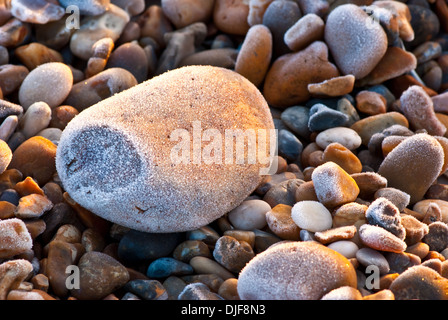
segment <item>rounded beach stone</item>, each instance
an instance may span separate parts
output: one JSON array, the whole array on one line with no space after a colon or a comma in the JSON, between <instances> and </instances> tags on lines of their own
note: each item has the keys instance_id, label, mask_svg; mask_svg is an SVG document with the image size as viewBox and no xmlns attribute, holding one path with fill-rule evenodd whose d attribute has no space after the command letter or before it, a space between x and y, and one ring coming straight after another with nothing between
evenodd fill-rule
<instances>
[{"instance_id":1,"label":"rounded beach stone","mask_svg":"<svg viewBox=\"0 0 448 320\"><path fill-rule=\"evenodd\" d=\"M276 245L255 256L240 273L237 287L239 296L243 300L317 300L332 290L344 286L356 287L357 280L356 273L351 263L339 253L320 244L312 242L289 242Z\"/></svg>"},{"instance_id":2,"label":"rounded beach stone","mask_svg":"<svg viewBox=\"0 0 448 320\"><path fill-rule=\"evenodd\" d=\"M341 240L330 243L327 247L341 254L348 259L355 258L356 254L359 249L358 245L351 241L345 240Z\"/></svg>"},{"instance_id":3,"label":"rounded beach stone","mask_svg":"<svg viewBox=\"0 0 448 320\"><path fill-rule=\"evenodd\" d=\"M283 239L288 240L299 240L299 235L300 229L297 225L292 218L292 206L287 205L283 204L278 204L266 213L266 220L270 230L278 236Z\"/></svg>"},{"instance_id":4,"label":"rounded beach stone","mask_svg":"<svg viewBox=\"0 0 448 320\"><path fill-rule=\"evenodd\" d=\"M386 258L379 251L369 248L365 247L358 250L356 254L356 258L360 264L361 264L366 267L370 265L373 265L378 267L381 275L387 274L389 272L390 268L389 264Z\"/></svg>"},{"instance_id":5,"label":"rounded beach stone","mask_svg":"<svg viewBox=\"0 0 448 320\"><path fill-rule=\"evenodd\" d=\"M428 267L424 266L414 266L405 271L396 278L392 283L389 288L394 294L396 300L448 300L448 293L446 289L448 285L448 279L442 277L439 273Z\"/></svg>"},{"instance_id":6,"label":"rounded beach stone","mask_svg":"<svg viewBox=\"0 0 448 320\"><path fill-rule=\"evenodd\" d=\"M421 86L412 86L403 93L400 98L400 108L408 120L413 130L425 129L429 134L437 136L442 136L446 133L447 129L438 119L434 111L434 105L430 96L425 92Z\"/></svg>"},{"instance_id":7,"label":"rounded beach stone","mask_svg":"<svg viewBox=\"0 0 448 320\"><path fill-rule=\"evenodd\" d=\"M334 143L338 143L350 150L355 150L360 146L362 142L361 138L358 133L354 130L346 127L333 127L335 128L330 128L323 131L319 133L316 137L316 143L319 147L323 149L327 148L330 144Z\"/></svg>"},{"instance_id":8,"label":"rounded beach stone","mask_svg":"<svg viewBox=\"0 0 448 320\"><path fill-rule=\"evenodd\" d=\"M139 44L133 42L129 42L121 45L112 52L107 62L106 68L122 68L130 72L134 76L138 83L140 83L147 80L148 72L148 60L144 50Z\"/></svg>"},{"instance_id":9,"label":"rounded beach stone","mask_svg":"<svg viewBox=\"0 0 448 320\"><path fill-rule=\"evenodd\" d=\"M13 153L12 159L7 169L17 169L25 176L29 176L33 178L41 185L43 185L51 179L56 171L55 162L56 152L57 146L47 139L39 136L34 136L23 142ZM29 161L29 159L33 159L33 161Z\"/></svg>"},{"instance_id":10,"label":"rounded beach stone","mask_svg":"<svg viewBox=\"0 0 448 320\"><path fill-rule=\"evenodd\" d=\"M336 64L344 75L353 74L356 79L360 79L368 75L380 61L386 52L388 44L387 36L383 29L379 23L368 21L373 19L358 6L351 4L345 4L337 7L328 15L325 28L325 40L331 52Z\"/></svg>"},{"instance_id":11,"label":"rounded beach stone","mask_svg":"<svg viewBox=\"0 0 448 320\"><path fill-rule=\"evenodd\" d=\"M407 248L406 243L394 235L390 232L381 227L368 224L363 224L359 229L359 236L363 244L370 248L375 249L381 251L394 252L398 253L402 252Z\"/></svg>"},{"instance_id":12,"label":"rounded beach stone","mask_svg":"<svg viewBox=\"0 0 448 320\"><path fill-rule=\"evenodd\" d=\"M47 103L52 108L58 107L63 102L70 92L73 85L73 75L71 69L65 64L58 62L51 62L40 65L29 73L23 81L19 90L19 100L22 107L26 110L31 105L36 102L42 101Z\"/></svg>"},{"instance_id":13,"label":"rounded beach stone","mask_svg":"<svg viewBox=\"0 0 448 320\"><path fill-rule=\"evenodd\" d=\"M337 164L348 173L351 174L357 173L361 173L362 169L362 163L353 152L339 143L335 142L328 145L325 149L323 153L322 159L325 163L331 161Z\"/></svg>"},{"instance_id":14,"label":"rounded beach stone","mask_svg":"<svg viewBox=\"0 0 448 320\"><path fill-rule=\"evenodd\" d=\"M33 245L31 236L26 227L25 223L21 220L17 218L11 218L11 219L0 220L0 258L9 258L24 252L31 249Z\"/></svg>"},{"instance_id":15,"label":"rounded beach stone","mask_svg":"<svg viewBox=\"0 0 448 320\"><path fill-rule=\"evenodd\" d=\"M366 212L366 217L369 224L379 226L390 232L402 240L406 237L406 231L401 222L401 218L399 209L390 201L388 199L380 197L373 201L369 206Z\"/></svg>"},{"instance_id":16,"label":"rounded beach stone","mask_svg":"<svg viewBox=\"0 0 448 320\"><path fill-rule=\"evenodd\" d=\"M291 218L297 225L300 229L304 229L313 232L317 232L326 230L332 227L332 217L330 212L322 203L315 201L307 201L301 201L296 203L293 207L291 213Z\"/></svg>"},{"instance_id":17,"label":"rounded beach stone","mask_svg":"<svg viewBox=\"0 0 448 320\"><path fill-rule=\"evenodd\" d=\"M339 76L339 72L335 65L328 61L328 49L326 44L321 41L316 41L310 45L305 49L295 53L291 53L283 55L276 59L266 75L263 91L267 102L272 105L279 108L284 108L300 104L308 100L310 96L308 89L308 84L318 83Z\"/></svg>"},{"instance_id":18,"label":"rounded beach stone","mask_svg":"<svg viewBox=\"0 0 448 320\"><path fill-rule=\"evenodd\" d=\"M268 27L260 24L250 28L247 33L238 55L235 66L235 71L244 76L256 86L261 84L267 72L270 65L272 54L272 35Z\"/></svg>"},{"instance_id":19,"label":"rounded beach stone","mask_svg":"<svg viewBox=\"0 0 448 320\"><path fill-rule=\"evenodd\" d=\"M24 259L15 259L4 262L0 265L0 300L6 300L8 293L12 290L17 289L20 285L30 274L33 270L33 265L28 261Z\"/></svg>"},{"instance_id":20,"label":"rounded beach stone","mask_svg":"<svg viewBox=\"0 0 448 320\"><path fill-rule=\"evenodd\" d=\"M199 151L206 156L201 161L201 155L194 151L193 160L186 152L190 153L190 137L202 131L223 137L225 129L261 129L267 132L274 128L271 114L264 98L254 85L237 73L226 69L207 66L191 66L173 70L103 101L83 111L68 124L63 133L57 149L56 166L64 188L77 203L94 213L113 222L145 232L171 232L192 230L207 224L235 208L254 191L261 181L260 171L269 165L260 163L241 165L238 158L226 165L223 151L221 157L210 158L215 149L222 150L221 144L209 150L203 146ZM220 190L211 196L210 190ZM173 98L167 101L167 94Z\"/></svg>"},{"instance_id":21,"label":"rounded beach stone","mask_svg":"<svg viewBox=\"0 0 448 320\"><path fill-rule=\"evenodd\" d=\"M225 33L236 35L245 35L250 27L247 20L249 12L249 8L248 1L238 0L216 0L215 3L213 13L213 21L217 28L221 31Z\"/></svg>"},{"instance_id":22,"label":"rounded beach stone","mask_svg":"<svg viewBox=\"0 0 448 320\"><path fill-rule=\"evenodd\" d=\"M337 164L333 162L327 162L313 170L312 179L317 197L321 203L327 207L334 207L355 201L359 194L360 190L353 178Z\"/></svg>"},{"instance_id":23,"label":"rounded beach stone","mask_svg":"<svg viewBox=\"0 0 448 320\"><path fill-rule=\"evenodd\" d=\"M254 199L256 200L246 200L242 202L239 206L232 210L228 214L228 218L231 224L237 229L243 230L262 229L266 224L266 214L270 209L271 211L271 207L266 201Z\"/></svg>"},{"instance_id":24,"label":"rounded beach stone","mask_svg":"<svg viewBox=\"0 0 448 320\"><path fill-rule=\"evenodd\" d=\"M80 287L71 290L71 294L78 299L83 300L94 300L101 299L127 283L129 279L129 273L123 265L109 255L100 252L92 251L84 254L80 259L78 264L80 281Z\"/></svg>"},{"instance_id":25,"label":"rounded beach stone","mask_svg":"<svg viewBox=\"0 0 448 320\"><path fill-rule=\"evenodd\" d=\"M422 199L429 188L439 175L444 162L444 152L439 142L433 137L424 133L409 137L392 150L383 161L378 171L380 175L387 179L389 187L393 187L410 194L410 204L414 204ZM419 172L419 179L415 180L415 172Z\"/></svg>"},{"instance_id":26,"label":"rounded beach stone","mask_svg":"<svg viewBox=\"0 0 448 320\"><path fill-rule=\"evenodd\" d=\"M448 224L438 221L431 223L428 227L428 232L423 238L423 242L429 245L431 251L436 251L440 252L448 247Z\"/></svg>"},{"instance_id":27,"label":"rounded beach stone","mask_svg":"<svg viewBox=\"0 0 448 320\"><path fill-rule=\"evenodd\" d=\"M233 237L224 235L225 236L220 237L216 243L213 253L214 259L228 270L236 274L240 272L241 270L255 255L252 248L247 242L243 241L239 241Z\"/></svg>"},{"instance_id":28,"label":"rounded beach stone","mask_svg":"<svg viewBox=\"0 0 448 320\"><path fill-rule=\"evenodd\" d=\"M308 90L311 95L317 97L336 97L351 93L353 90L355 82L355 77L352 75L341 76L332 78L324 81L320 83L310 84L308 86Z\"/></svg>"},{"instance_id":29,"label":"rounded beach stone","mask_svg":"<svg viewBox=\"0 0 448 320\"><path fill-rule=\"evenodd\" d=\"M163 12L168 19L174 24L177 29L180 29L189 25L196 22L208 22L208 21L212 14L214 6L215 1L203 0L162 0L161 5Z\"/></svg>"},{"instance_id":30,"label":"rounded beach stone","mask_svg":"<svg viewBox=\"0 0 448 320\"><path fill-rule=\"evenodd\" d=\"M359 290L355 288L347 286L343 286L343 287L338 288L331 291L322 297L320 300L362 300L362 295Z\"/></svg>"},{"instance_id":31,"label":"rounded beach stone","mask_svg":"<svg viewBox=\"0 0 448 320\"><path fill-rule=\"evenodd\" d=\"M322 18L315 14L309 13L301 18L292 26L285 32L284 37L284 41L287 46L293 51L298 51L304 48L313 42L323 39L324 34L325 24Z\"/></svg>"}]
</instances>

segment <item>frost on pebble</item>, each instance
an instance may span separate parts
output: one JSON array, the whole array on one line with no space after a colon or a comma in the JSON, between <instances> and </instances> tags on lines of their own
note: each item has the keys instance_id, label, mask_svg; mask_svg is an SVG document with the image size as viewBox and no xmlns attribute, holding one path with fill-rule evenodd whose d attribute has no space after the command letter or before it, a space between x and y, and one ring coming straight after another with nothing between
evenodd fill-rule
<instances>
[{"instance_id":1,"label":"frost on pebble","mask_svg":"<svg viewBox=\"0 0 448 320\"><path fill-rule=\"evenodd\" d=\"M425 129L430 134L436 136L442 136L446 133L447 129L438 119L434 111L434 104L430 96L425 92L421 86L414 85L407 89L400 97L400 108L415 131L416 130Z\"/></svg>"},{"instance_id":2,"label":"frost on pebble","mask_svg":"<svg viewBox=\"0 0 448 320\"><path fill-rule=\"evenodd\" d=\"M337 7L328 15L325 30L325 39L337 65L343 74L351 74L355 76L357 80L361 79L369 74L381 60L386 53L388 44L387 35L379 23L374 20L358 6L351 4L345 4Z\"/></svg>"},{"instance_id":3,"label":"frost on pebble","mask_svg":"<svg viewBox=\"0 0 448 320\"><path fill-rule=\"evenodd\" d=\"M244 163L225 163L225 151L220 159L207 164L207 159L197 161L190 156L186 162L182 155L186 150L178 150L179 144L186 140L181 138L202 130L221 128L223 137L227 128L235 128L271 131L275 127L266 101L255 86L236 72L222 68L207 66L188 66L168 72L113 96L81 112L65 128L57 147L56 167L64 188L77 203L101 217L131 228L146 232L171 232L191 230L206 225L239 205L254 191L261 181L260 170L270 165L258 161L254 164Z\"/></svg>"},{"instance_id":4,"label":"frost on pebble","mask_svg":"<svg viewBox=\"0 0 448 320\"><path fill-rule=\"evenodd\" d=\"M0 264L0 300L5 300L9 292L19 287L19 286L25 278L29 276L30 272L33 271L33 266L29 261L22 259L14 259Z\"/></svg>"},{"instance_id":5,"label":"frost on pebble","mask_svg":"<svg viewBox=\"0 0 448 320\"><path fill-rule=\"evenodd\" d=\"M381 227L368 224L363 224L359 229L359 236L363 244L373 249L382 251L399 253L404 251L407 247L406 243L394 235L390 232Z\"/></svg>"},{"instance_id":6,"label":"frost on pebble","mask_svg":"<svg viewBox=\"0 0 448 320\"><path fill-rule=\"evenodd\" d=\"M401 223L401 219L400 212L396 206L392 202L385 198L380 197L372 202L369 206L366 212L366 217L369 224L376 225L380 226L392 233L396 236L402 240L404 240L406 233L405 229Z\"/></svg>"},{"instance_id":7,"label":"frost on pebble","mask_svg":"<svg viewBox=\"0 0 448 320\"><path fill-rule=\"evenodd\" d=\"M336 163L329 161L315 168L312 174L312 179L317 197L320 202L327 207L334 207L355 201L359 194L360 190L354 179Z\"/></svg>"},{"instance_id":8,"label":"frost on pebble","mask_svg":"<svg viewBox=\"0 0 448 320\"><path fill-rule=\"evenodd\" d=\"M332 217L330 212L324 205L319 202L315 201L300 201L295 204L292 209L291 216L293 220L300 228L313 232L323 231L331 228L332 224Z\"/></svg>"},{"instance_id":9,"label":"frost on pebble","mask_svg":"<svg viewBox=\"0 0 448 320\"><path fill-rule=\"evenodd\" d=\"M0 220L0 258L9 258L16 255L24 252L31 249L33 245L31 236L25 224L22 220L15 218L10 218L12 219Z\"/></svg>"},{"instance_id":10,"label":"frost on pebble","mask_svg":"<svg viewBox=\"0 0 448 320\"><path fill-rule=\"evenodd\" d=\"M337 252L313 241L302 242L293 241L277 244L258 254L248 263L239 275L237 289L241 300L317 300L332 290L344 286L356 287L356 272L349 260Z\"/></svg>"},{"instance_id":11,"label":"frost on pebble","mask_svg":"<svg viewBox=\"0 0 448 320\"><path fill-rule=\"evenodd\" d=\"M410 204L412 205L423 198L426 192L440 174L444 161L444 151L437 139L425 133L417 134L407 138L390 152L383 161L377 173L387 179L388 187L393 187L409 194L410 196Z\"/></svg>"},{"instance_id":12,"label":"frost on pebble","mask_svg":"<svg viewBox=\"0 0 448 320\"><path fill-rule=\"evenodd\" d=\"M60 19L65 15L65 11L62 7L48 1L42 0L12 0L11 3L11 14L22 21L25 22L40 24L45 24L51 21L55 21Z\"/></svg>"}]
</instances>

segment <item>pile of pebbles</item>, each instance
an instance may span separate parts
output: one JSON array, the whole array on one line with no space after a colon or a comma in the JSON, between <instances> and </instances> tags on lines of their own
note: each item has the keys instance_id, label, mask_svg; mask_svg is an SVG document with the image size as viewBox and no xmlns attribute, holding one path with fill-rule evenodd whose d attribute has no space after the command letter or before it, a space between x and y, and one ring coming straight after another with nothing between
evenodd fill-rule
<instances>
[{"instance_id":1,"label":"pile of pebbles","mask_svg":"<svg viewBox=\"0 0 448 320\"><path fill-rule=\"evenodd\" d=\"M220 300L269 299L348 300L448 300L448 0L369 1L299 0L130 0L6 0L0 3L0 300ZM232 71L246 78L263 96L278 133L277 172L264 178L221 216L202 226L180 231L146 232L95 214L69 195L56 167L58 146L67 124L91 107L158 76L165 77L167 71L204 64ZM121 183L111 171L95 183ZM223 176L208 194L213 202L222 182L229 183ZM168 98L160 103L169 103L173 89L167 81L163 94ZM242 115L232 109L227 116L237 124ZM199 187L179 194L205 194ZM219 89L231 96L237 89L225 86ZM79 287L75 280L73 270L79 270ZM192 177L201 181L202 176L200 170ZM115 161L106 155L97 161ZM148 98L141 92L135 99ZM242 188L235 181L234 191ZM192 116L185 105L185 115ZM85 141L95 141L94 134Z\"/></svg>"}]
</instances>

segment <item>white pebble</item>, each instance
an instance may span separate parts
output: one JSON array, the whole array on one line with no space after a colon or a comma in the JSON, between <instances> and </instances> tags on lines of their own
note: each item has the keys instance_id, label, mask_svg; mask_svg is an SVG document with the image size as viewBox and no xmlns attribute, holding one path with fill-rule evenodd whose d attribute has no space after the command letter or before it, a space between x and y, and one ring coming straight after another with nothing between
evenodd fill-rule
<instances>
[{"instance_id":1,"label":"white pebble","mask_svg":"<svg viewBox=\"0 0 448 320\"><path fill-rule=\"evenodd\" d=\"M266 202L262 200L246 200L240 205L228 213L228 218L231 223L236 229L245 230L261 229L265 227L267 223L266 218L266 213L271 210L270 205Z\"/></svg>"},{"instance_id":2,"label":"white pebble","mask_svg":"<svg viewBox=\"0 0 448 320\"><path fill-rule=\"evenodd\" d=\"M316 144L324 150L329 144L336 142L341 144L350 150L354 150L361 146L362 140L358 133L354 130L350 128L344 127L334 127L321 132L316 136Z\"/></svg>"},{"instance_id":3,"label":"white pebble","mask_svg":"<svg viewBox=\"0 0 448 320\"><path fill-rule=\"evenodd\" d=\"M354 242L346 240L342 240L331 243L327 247L329 248L337 252L338 252L348 259L357 257L356 256L356 254L359 249L359 248Z\"/></svg>"},{"instance_id":4,"label":"white pebble","mask_svg":"<svg viewBox=\"0 0 448 320\"><path fill-rule=\"evenodd\" d=\"M330 212L324 205L319 202L315 201L300 201L295 204L292 209L291 216L293 220L300 228L313 232L323 231L331 228L332 224L332 217Z\"/></svg>"}]
</instances>

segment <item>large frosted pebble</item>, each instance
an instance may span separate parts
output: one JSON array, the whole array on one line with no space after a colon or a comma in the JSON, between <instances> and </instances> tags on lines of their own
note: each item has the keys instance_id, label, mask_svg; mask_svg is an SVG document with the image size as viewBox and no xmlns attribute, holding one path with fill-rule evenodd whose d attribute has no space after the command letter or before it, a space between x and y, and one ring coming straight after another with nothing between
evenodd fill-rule
<instances>
[{"instance_id":1,"label":"large frosted pebble","mask_svg":"<svg viewBox=\"0 0 448 320\"><path fill-rule=\"evenodd\" d=\"M361 144L361 138L356 131L352 129L344 127L334 127L336 128L331 128L321 132L316 136L316 142L318 146L324 149L329 145L336 142L340 144L350 150L354 150L358 148Z\"/></svg>"},{"instance_id":2,"label":"large frosted pebble","mask_svg":"<svg viewBox=\"0 0 448 320\"><path fill-rule=\"evenodd\" d=\"M0 258L9 258L24 252L31 249L33 245L31 236L26 227L25 223L21 219L15 218L0 220Z\"/></svg>"},{"instance_id":3,"label":"large frosted pebble","mask_svg":"<svg viewBox=\"0 0 448 320\"><path fill-rule=\"evenodd\" d=\"M317 197L321 203L327 207L336 207L356 200L360 191L354 179L338 165L333 162L327 162L315 168L311 176Z\"/></svg>"},{"instance_id":4,"label":"large frosted pebble","mask_svg":"<svg viewBox=\"0 0 448 320\"><path fill-rule=\"evenodd\" d=\"M232 225L237 229L243 230L262 229L266 224L266 213L271 210L271 206L266 202L262 200L245 200L237 207L228 213L228 218Z\"/></svg>"},{"instance_id":5,"label":"large frosted pebble","mask_svg":"<svg viewBox=\"0 0 448 320\"><path fill-rule=\"evenodd\" d=\"M448 300L448 292L446 289L448 286L448 279L444 278L436 271L428 267L419 265L410 268L399 275L392 283L389 289L394 293L396 300Z\"/></svg>"},{"instance_id":6,"label":"large frosted pebble","mask_svg":"<svg viewBox=\"0 0 448 320\"><path fill-rule=\"evenodd\" d=\"M247 33L238 55L235 66L235 71L246 77L249 80L257 86L261 84L268 70L271 61L272 53L272 35L270 31L266 26L259 24L250 28Z\"/></svg>"},{"instance_id":7,"label":"large frosted pebble","mask_svg":"<svg viewBox=\"0 0 448 320\"><path fill-rule=\"evenodd\" d=\"M389 231L402 240L406 237L406 231L404 227L401 222L401 218L399 209L390 201L385 198L381 197L374 200L369 206L366 212L366 217L369 224L373 225L377 225Z\"/></svg>"},{"instance_id":8,"label":"large frosted pebble","mask_svg":"<svg viewBox=\"0 0 448 320\"><path fill-rule=\"evenodd\" d=\"M328 293L321 298L321 300L362 300L363 298L361 293L358 289L351 287L347 286L345 286L333 290Z\"/></svg>"},{"instance_id":9,"label":"large frosted pebble","mask_svg":"<svg viewBox=\"0 0 448 320\"><path fill-rule=\"evenodd\" d=\"M328 245L327 247L341 254L348 259L355 258L356 254L359 249L358 245L355 243L351 241L347 240L339 240L341 241L336 241Z\"/></svg>"},{"instance_id":10,"label":"large frosted pebble","mask_svg":"<svg viewBox=\"0 0 448 320\"><path fill-rule=\"evenodd\" d=\"M363 224L359 229L359 236L363 244L370 248L375 249L381 251L393 252L398 253L403 252L407 247L406 243L388 231L381 227L368 224Z\"/></svg>"},{"instance_id":11,"label":"large frosted pebble","mask_svg":"<svg viewBox=\"0 0 448 320\"><path fill-rule=\"evenodd\" d=\"M32 104L40 101L45 102L52 108L59 106L65 99L68 95L73 85L73 74L70 68L65 64L58 62L51 62L40 65L29 73L23 81L19 90L19 100L21 105L25 110Z\"/></svg>"},{"instance_id":12,"label":"large frosted pebble","mask_svg":"<svg viewBox=\"0 0 448 320\"><path fill-rule=\"evenodd\" d=\"M422 199L428 189L436 179L438 177L444 163L444 152L439 142L433 137L427 134L417 134L408 138L402 142L389 153L382 163L378 171L380 175L387 179L388 183L388 187L393 187L410 194L410 204L413 204ZM418 172L418 178L415 176Z\"/></svg>"},{"instance_id":13,"label":"large frosted pebble","mask_svg":"<svg viewBox=\"0 0 448 320\"><path fill-rule=\"evenodd\" d=\"M255 256L245 267L239 275L237 287L239 296L243 300L317 300L332 290L344 286L356 287L357 279L355 270L349 260L335 251L315 242L289 242L278 244Z\"/></svg>"},{"instance_id":14,"label":"large frosted pebble","mask_svg":"<svg viewBox=\"0 0 448 320\"><path fill-rule=\"evenodd\" d=\"M380 61L386 52L388 45L387 36L380 24L376 22L358 6L351 4L345 4L337 7L328 15L325 28L325 40L339 69L346 75L350 74L354 75L356 79L360 79L368 75Z\"/></svg>"},{"instance_id":15,"label":"large frosted pebble","mask_svg":"<svg viewBox=\"0 0 448 320\"><path fill-rule=\"evenodd\" d=\"M406 90L400 97L400 108L409 121L411 127L415 130L425 129L429 134L437 136L442 136L446 133L447 129L438 119L434 111L434 105L430 96L425 92L421 86L415 85Z\"/></svg>"},{"instance_id":16,"label":"large frosted pebble","mask_svg":"<svg viewBox=\"0 0 448 320\"><path fill-rule=\"evenodd\" d=\"M56 167L64 188L77 203L94 213L115 223L145 232L171 232L193 230L206 225L240 205L260 185L262 169L269 169L269 151L254 154L256 161L248 157L234 157L219 144L211 146L211 142L194 143L195 152L191 153L191 138L200 134L212 134L210 138L221 137L224 145L226 131L239 129L242 134L248 128L272 135L274 125L267 103L254 85L236 72L222 68L207 66L189 66L170 71L102 101L79 113L65 128L57 147ZM260 136L268 141L256 147L270 149L270 136ZM249 146L245 144L243 154L250 154Z\"/></svg>"},{"instance_id":17,"label":"large frosted pebble","mask_svg":"<svg viewBox=\"0 0 448 320\"><path fill-rule=\"evenodd\" d=\"M332 217L330 212L324 205L319 202L315 201L301 201L296 203L293 207L291 212L291 216L293 220L297 225L300 229L304 229L313 232L323 231L331 228L332 224Z\"/></svg>"}]
</instances>

